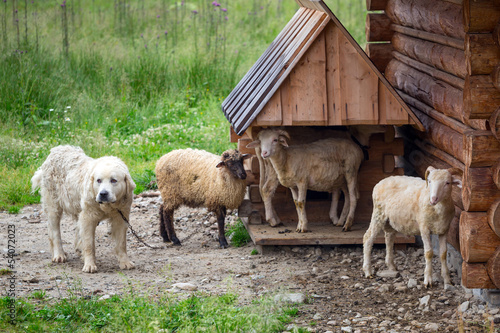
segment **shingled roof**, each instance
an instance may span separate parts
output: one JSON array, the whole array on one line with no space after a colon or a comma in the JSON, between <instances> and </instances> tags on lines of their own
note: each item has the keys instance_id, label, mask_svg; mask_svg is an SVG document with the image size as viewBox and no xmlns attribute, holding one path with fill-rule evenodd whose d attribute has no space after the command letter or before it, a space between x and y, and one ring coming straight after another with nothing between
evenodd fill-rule
<instances>
[{"instance_id":1,"label":"shingled roof","mask_svg":"<svg viewBox=\"0 0 500 333\"><path fill-rule=\"evenodd\" d=\"M420 122L383 75L375 66L357 43L323 1L307 0L295 0L301 6L291 20L270 45L264 53L247 73L224 101L222 105L222 110L237 134L242 135L257 117L304 55L328 24L332 21L340 30L347 40L354 48L362 59L367 63L380 82L385 86L384 91L388 91L399 104L400 109L405 111L410 117L413 123L420 127ZM344 106L347 110L347 102Z\"/></svg>"}]
</instances>

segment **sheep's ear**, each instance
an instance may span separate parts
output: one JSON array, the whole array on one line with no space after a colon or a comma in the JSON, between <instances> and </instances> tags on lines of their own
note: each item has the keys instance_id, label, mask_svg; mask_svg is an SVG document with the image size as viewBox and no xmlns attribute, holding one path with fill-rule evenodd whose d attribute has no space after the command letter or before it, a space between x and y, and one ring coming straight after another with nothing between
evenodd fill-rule
<instances>
[{"instance_id":1,"label":"sheep's ear","mask_svg":"<svg viewBox=\"0 0 500 333\"><path fill-rule=\"evenodd\" d=\"M287 147L288 147L288 145L286 137L280 135L279 138L279 142L282 146Z\"/></svg>"},{"instance_id":2,"label":"sheep's ear","mask_svg":"<svg viewBox=\"0 0 500 333\"><path fill-rule=\"evenodd\" d=\"M425 174L426 185L428 185L428 176L430 173L430 172L435 170L435 168L431 166L429 166L426 171Z\"/></svg>"},{"instance_id":3,"label":"sheep's ear","mask_svg":"<svg viewBox=\"0 0 500 333\"><path fill-rule=\"evenodd\" d=\"M216 166L216 168L220 168L225 166L225 163L222 161L220 161Z\"/></svg>"},{"instance_id":4,"label":"sheep's ear","mask_svg":"<svg viewBox=\"0 0 500 333\"><path fill-rule=\"evenodd\" d=\"M252 154L246 154L242 155L242 160L244 160L252 157Z\"/></svg>"},{"instance_id":5,"label":"sheep's ear","mask_svg":"<svg viewBox=\"0 0 500 333\"><path fill-rule=\"evenodd\" d=\"M452 184L457 186L458 188L462 188L462 180L460 176L456 175L452 175Z\"/></svg>"},{"instance_id":6,"label":"sheep's ear","mask_svg":"<svg viewBox=\"0 0 500 333\"><path fill-rule=\"evenodd\" d=\"M256 140L252 142L247 145L246 148L259 148L260 146L261 141L260 140Z\"/></svg>"}]
</instances>

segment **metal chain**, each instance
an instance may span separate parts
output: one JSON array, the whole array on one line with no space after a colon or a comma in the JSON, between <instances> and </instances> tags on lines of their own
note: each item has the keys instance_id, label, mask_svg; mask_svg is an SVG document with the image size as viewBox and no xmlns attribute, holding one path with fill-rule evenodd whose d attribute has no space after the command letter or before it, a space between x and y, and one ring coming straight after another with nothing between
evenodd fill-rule
<instances>
[{"instance_id":1,"label":"metal chain","mask_svg":"<svg viewBox=\"0 0 500 333\"><path fill-rule=\"evenodd\" d=\"M160 247L152 246L147 243L139 236L138 235L132 227L128 220L124 215L119 209L117 209L120 214L125 222L126 222L132 234L142 243L148 247L152 249L165 249L164 245Z\"/></svg>"}]
</instances>

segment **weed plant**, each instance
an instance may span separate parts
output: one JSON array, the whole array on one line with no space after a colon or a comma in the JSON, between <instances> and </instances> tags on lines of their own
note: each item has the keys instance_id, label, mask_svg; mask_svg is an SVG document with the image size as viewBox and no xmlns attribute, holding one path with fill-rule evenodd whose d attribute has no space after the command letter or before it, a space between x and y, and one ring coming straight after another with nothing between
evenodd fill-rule
<instances>
[{"instance_id":1,"label":"weed plant","mask_svg":"<svg viewBox=\"0 0 500 333\"><path fill-rule=\"evenodd\" d=\"M16 308L15 316L16 322L12 323L9 316L9 305L12 300L7 297L0 298L0 331L11 332L130 332L227 332L282 332L285 324L299 313L294 305L277 303L268 297L262 297L245 306L239 303L237 295L232 293L217 295L210 295L203 293L197 293L184 297L167 293L157 296L140 295L132 292L121 295L115 295L107 299L100 300L98 295L84 297L73 295L66 298L51 299L43 292L37 292L28 298L19 298L15 300Z\"/></svg>"},{"instance_id":2,"label":"weed plant","mask_svg":"<svg viewBox=\"0 0 500 333\"><path fill-rule=\"evenodd\" d=\"M127 0L113 1L95 0L85 5L81 0L35 1L4 1L0 3L0 79L0 178L0 209L16 213L24 205L38 202L39 197L30 193L30 178L47 156L52 147L62 144L80 145L89 156L117 155L127 163L137 184L136 194L155 185L152 179L155 161L170 150L189 147L208 150L218 154L234 145L229 142L229 125L221 110L221 103L291 18L299 6L292 0L238 0L223 2L203 0L184 1L162 0ZM358 40L363 44L365 7L364 0L325 1Z\"/></svg>"},{"instance_id":3,"label":"weed plant","mask_svg":"<svg viewBox=\"0 0 500 333\"><path fill-rule=\"evenodd\" d=\"M241 219L239 219L233 224L228 226L227 230L226 231L226 236L234 247L241 247L247 244L251 241L251 238Z\"/></svg>"}]
</instances>

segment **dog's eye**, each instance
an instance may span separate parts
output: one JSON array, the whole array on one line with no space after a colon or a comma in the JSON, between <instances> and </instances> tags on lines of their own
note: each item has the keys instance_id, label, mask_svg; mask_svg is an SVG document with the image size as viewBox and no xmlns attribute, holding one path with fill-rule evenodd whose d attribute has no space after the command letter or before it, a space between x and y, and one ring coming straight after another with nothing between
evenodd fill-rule
<instances>
[{"instance_id":1,"label":"dog's eye","mask_svg":"<svg viewBox=\"0 0 500 333\"><path fill-rule=\"evenodd\" d=\"M101 179L97 179L97 183L100 183L98 184L102 183L102 180Z\"/></svg>"},{"instance_id":2,"label":"dog's eye","mask_svg":"<svg viewBox=\"0 0 500 333\"><path fill-rule=\"evenodd\" d=\"M117 180L115 179L111 179L111 183L113 183L113 184L117 182Z\"/></svg>"}]
</instances>

